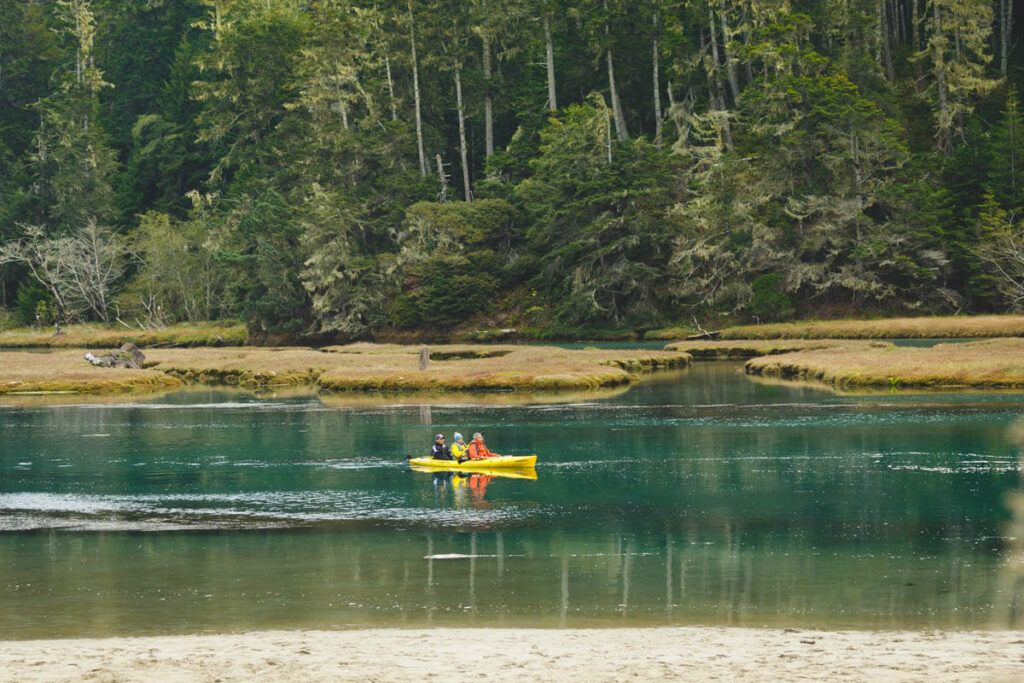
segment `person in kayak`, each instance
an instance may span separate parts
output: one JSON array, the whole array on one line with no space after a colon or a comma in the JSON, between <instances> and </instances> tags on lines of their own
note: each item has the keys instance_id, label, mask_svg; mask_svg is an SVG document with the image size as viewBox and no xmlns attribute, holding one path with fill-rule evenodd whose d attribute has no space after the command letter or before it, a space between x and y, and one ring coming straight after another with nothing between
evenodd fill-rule
<instances>
[{"instance_id":1,"label":"person in kayak","mask_svg":"<svg viewBox=\"0 0 1024 683\"><path fill-rule=\"evenodd\" d=\"M467 451L468 447L465 443L463 437L460 432L455 432L453 435L454 442L450 448L453 458L461 462L468 458Z\"/></svg>"},{"instance_id":2,"label":"person in kayak","mask_svg":"<svg viewBox=\"0 0 1024 683\"><path fill-rule=\"evenodd\" d=\"M453 458L450 448L444 443L445 437L441 434L437 434L431 449L431 456L433 459L444 460L452 460Z\"/></svg>"},{"instance_id":3,"label":"person in kayak","mask_svg":"<svg viewBox=\"0 0 1024 683\"><path fill-rule=\"evenodd\" d=\"M473 435L473 441L468 445L467 452L470 460L477 460L494 457L499 457L499 455L490 451L484 443L482 433L478 432Z\"/></svg>"}]
</instances>

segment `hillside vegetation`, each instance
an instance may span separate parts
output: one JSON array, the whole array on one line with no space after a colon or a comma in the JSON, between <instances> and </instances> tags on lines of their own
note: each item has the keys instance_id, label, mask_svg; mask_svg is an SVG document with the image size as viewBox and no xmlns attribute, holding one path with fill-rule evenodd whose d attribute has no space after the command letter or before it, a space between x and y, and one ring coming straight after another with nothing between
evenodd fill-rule
<instances>
[{"instance_id":1,"label":"hillside vegetation","mask_svg":"<svg viewBox=\"0 0 1024 683\"><path fill-rule=\"evenodd\" d=\"M706 326L819 318L1015 312L1024 303L1024 117L1019 110L1024 44L1012 0L245 0L0 0L0 320L41 328L91 321L153 328L218 319L243 320L252 344L300 338L320 340L501 337L508 328L531 338L610 338L700 322Z\"/></svg>"}]
</instances>

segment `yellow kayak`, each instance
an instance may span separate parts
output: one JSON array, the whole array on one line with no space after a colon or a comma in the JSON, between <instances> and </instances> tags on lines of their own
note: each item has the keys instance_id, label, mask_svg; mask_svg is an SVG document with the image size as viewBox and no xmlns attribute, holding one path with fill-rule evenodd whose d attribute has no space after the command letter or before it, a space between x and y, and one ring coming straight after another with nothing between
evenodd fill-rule
<instances>
[{"instance_id":1,"label":"yellow kayak","mask_svg":"<svg viewBox=\"0 0 1024 683\"><path fill-rule=\"evenodd\" d=\"M468 460L460 463L455 460L441 460L428 457L411 458L408 463L413 466L441 469L450 469L464 471L476 471L484 469L507 468L516 468L521 469L534 467L537 459L537 455L525 455L521 456L499 456L475 460Z\"/></svg>"},{"instance_id":2,"label":"yellow kayak","mask_svg":"<svg viewBox=\"0 0 1024 683\"><path fill-rule=\"evenodd\" d=\"M508 468L492 468L474 467L467 470L460 470L459 474L468 474L490 476L515 479L537 480L537 474L534 468L520 468L516 469ZM439 471L439 468L433 467L428 467L414 466L410 468L414 471L428 473L435 473Z\"/></svg>"}]
</instances>

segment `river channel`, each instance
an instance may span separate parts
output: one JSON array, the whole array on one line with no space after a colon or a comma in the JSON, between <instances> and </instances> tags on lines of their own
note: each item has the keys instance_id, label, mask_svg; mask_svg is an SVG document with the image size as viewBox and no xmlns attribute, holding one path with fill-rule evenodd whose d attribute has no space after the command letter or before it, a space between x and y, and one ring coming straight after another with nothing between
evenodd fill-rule
<instances>
[{"instance_id":1,"label":"river channel","mask_svg":"<svg viewBox=\"0 0 1024 683\"><path fill-rule=\"evenodd\" d=\"M838 395L819 387L767 383L744 376L740 364L720 362L660 374L622 393L558 403L507 405L398 398L349 402L307 395L261 397L225 391L190 391L107 404L74 399L0 404L0 631L6 639L217 632L278 628L350 628L374 626L497 626L584 627L694 625L908 629L1022 628L1022 521L1011 512L1022 492L1020 459L1024 395L999 393ZM536 478L441 476L409 470L404 457L427 453L434 432L481 430L495 452L539 454Z\"/></svg>"}]
</instances>

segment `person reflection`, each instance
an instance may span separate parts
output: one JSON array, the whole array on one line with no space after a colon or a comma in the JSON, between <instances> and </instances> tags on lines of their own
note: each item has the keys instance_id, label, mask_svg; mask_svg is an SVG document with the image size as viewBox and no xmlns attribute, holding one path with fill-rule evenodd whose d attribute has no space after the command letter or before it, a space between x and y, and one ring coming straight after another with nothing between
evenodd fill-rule
<instances>
[{"instance_id":1,"label":"person reflection","mask_svg":"<svg viewBox=\"0 0 1024 683\"><path fill-rule=\"evenodd\" d=\"M481 509L489 507L489 502L485 499L487 486L494 476L482 474L460 472L453 476L452 481L456 506L463 507L468 503L474 508Z\"/></svg>"},{"instance_id":2,"label":"person reflection","mask_svg":"<svg viewBox=\"0 0 1024 683\"><path fill-rule=\"evenodd\" d=\"M448 484L452 480L453 473L449 471L438 471L433 473L432 478L436 498L439 502L444 499Z\"/></svg>"}]
</instances>

